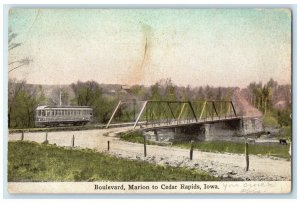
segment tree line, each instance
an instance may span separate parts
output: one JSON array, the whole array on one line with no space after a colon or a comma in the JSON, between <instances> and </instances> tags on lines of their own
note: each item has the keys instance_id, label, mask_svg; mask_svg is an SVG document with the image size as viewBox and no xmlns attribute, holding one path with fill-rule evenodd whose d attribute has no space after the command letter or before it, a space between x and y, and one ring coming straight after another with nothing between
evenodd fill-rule
<instances>
[{"instance_id":1,"label":"tree line","mask_svg":"<svg viewBox=\"0 0 300 203\"><path fill-rule=\"evenodd\" d=\"M121 85L113 90L106 86L93 81L83 82L79 81L66 87L53 89L53 94L46 96L44 86L27 84L26 81L19 81L10 79L8 86L9 90L8 99L8 122L9 128L27 128L34 127L34 110L39 105L59 105L59 94L61 94L61 104L64 106L89 106L93 108L94 114L94 123L107 123L110 117L112 112L119 100L169 100L180 101L189 100L193 101L216 100L231 100L234 91L239 88L233 87L213 87L208 85L199 87L183 86L177 86L169 79L163 79L150 86L134 85L123 89ZM267 84L263 85L260 83L251 83L247 88L243 90L244 95L252 104L265 113L273 109L274 98L280 99L286 90L285 86L278 85L277 82L271 79Z\"/></svg>"},{"instance_id":2,"label":"tree line","mask_svg":"<svg viewBox=\"0 0 300 203\"><path fill-rule=\"evenodd\" d=\"M253 82L248 85L243 91L244 96L249 102L263 113L265 117L271 117L275 118L280 126L291 126L291 118L290 120L292 102L291 101L291 85L279 85L277 81L276 81L271 78L268 82L264 84L260 83Z\"/></svg>"}]
</instances>

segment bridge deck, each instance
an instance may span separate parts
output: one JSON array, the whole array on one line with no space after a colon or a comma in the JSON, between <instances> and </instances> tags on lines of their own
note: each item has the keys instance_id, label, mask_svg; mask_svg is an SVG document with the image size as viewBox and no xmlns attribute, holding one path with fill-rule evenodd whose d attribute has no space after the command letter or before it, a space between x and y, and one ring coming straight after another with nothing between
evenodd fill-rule
<instances>
[{"instance_id":1,"label":"bridge deck","mask_svg":"<svg viewBox=\"0 0 300 203\"><path fill-rule=\"evenodd\" d=\"M174 119L172 120L167 121L151 122L143 122L139 123L140 128L144 130L151 130L158 129L171 128L196 125L203 124L207 124L221 122L232 120L239 120L243 118L241 117L215 117L213 118L208 118L196 121L197 120L181 120L179 121Z\"/></svg>"}]
</instances>

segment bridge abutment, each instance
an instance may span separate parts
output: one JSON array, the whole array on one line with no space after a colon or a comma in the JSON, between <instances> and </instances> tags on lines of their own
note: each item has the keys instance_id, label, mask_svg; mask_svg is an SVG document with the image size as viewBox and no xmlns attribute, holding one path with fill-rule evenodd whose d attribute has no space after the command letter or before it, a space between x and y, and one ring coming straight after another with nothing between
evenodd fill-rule
<instances>
[{"instance_id":1,"label":"bridge abutment","mask_svg":"<svg viewBox=\"0 0 300 203\"><path fill-rule=\"evenodd\" d=\"M244 135L254 134L259 133L264 131L263 118L261 117L249 117L241 119L242 125L241 131L242 130Z\"/></svg>"}]
</instances>

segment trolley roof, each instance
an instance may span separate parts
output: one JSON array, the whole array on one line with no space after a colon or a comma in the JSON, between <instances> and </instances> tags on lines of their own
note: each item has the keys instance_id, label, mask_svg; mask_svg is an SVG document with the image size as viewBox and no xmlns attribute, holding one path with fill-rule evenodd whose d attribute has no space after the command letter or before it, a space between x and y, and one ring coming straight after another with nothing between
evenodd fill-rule
<instances>
[{"instance_id":1,"label":"trolley roof","mask_svg":"<svg viewBox=\"0 0 300 203\"><path fill-rule=\"evenodd\" d=\"M35 109L38 110L53 109L85 109L85 110L89 109L91 110L92 108L88 106L54 106L42 105L44 106L39 106Z\"/></svg>"}]
</instances>

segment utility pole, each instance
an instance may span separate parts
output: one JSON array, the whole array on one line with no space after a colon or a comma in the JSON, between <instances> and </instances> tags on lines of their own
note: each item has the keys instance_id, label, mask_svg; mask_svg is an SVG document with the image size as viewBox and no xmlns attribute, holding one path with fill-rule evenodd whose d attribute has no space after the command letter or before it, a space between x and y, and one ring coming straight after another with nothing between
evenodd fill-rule
<instances>
[{"instance_id":1,"label":"utility pole","mask_svg":"<svg viewBox=\"0 0 300 203\"><path fill-rule=\"evenodd\" d=\"M59 106L61 106L61 100L62 96L61 91L61 84L59 89L60 91L60 95Z\"/></svg>"}]
</instances>

